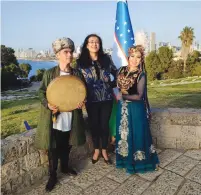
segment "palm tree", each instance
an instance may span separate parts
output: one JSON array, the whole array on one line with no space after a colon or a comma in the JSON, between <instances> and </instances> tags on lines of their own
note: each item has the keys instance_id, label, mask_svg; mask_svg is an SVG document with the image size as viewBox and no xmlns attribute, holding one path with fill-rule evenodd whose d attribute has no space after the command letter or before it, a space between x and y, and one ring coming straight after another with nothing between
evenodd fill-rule
<instances>
[{"instance_id":1,"label":"palm tree","mask_svg":"<svg viewBox=\"0 0 201 195\"><path fill-rule=\"evenodd\" d=\"M186 69L186 63L188 55L190 52L190 48L193 43L193 39L195 38L194 33L194 29L190 27L186 27L188 26L184 27L180 34L181 35L177 38L181 39L182 45L181 55L184 61L184 68L183 70L185 73Z\"/></svg>"}]
</instances>

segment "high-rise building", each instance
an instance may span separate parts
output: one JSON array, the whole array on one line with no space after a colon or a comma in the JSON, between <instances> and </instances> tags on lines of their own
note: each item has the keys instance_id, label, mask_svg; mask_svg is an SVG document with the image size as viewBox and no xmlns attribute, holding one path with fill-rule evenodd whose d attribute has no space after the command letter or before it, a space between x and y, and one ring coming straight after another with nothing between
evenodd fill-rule
<instances>
[{"instance_id":1,"label":"high-rise building","mask_svg":"<svg viewBox=\"0 0 201 195\"><path fill-rule=\"evenodd\" d=\"M135 44L138 45L142 45L145 49L145 54L146 56L149 52L150 51L149 47L150 49L149 40L148 34L143 30L139 30L141 31L137 31L135 34Z\"/></svg>"},{"instance_id":2,"label":"high-rise building","mask_svg":"<svg viewBox=\"0 0 201 195\"><path fill-rule=\"evenodd\" d=\"M17 59L18 57L19 59L19 49L15 49L15 53L14 53Z\"/></svg>"},{"instance_id":3,"label":"high-rise building","mask_svg":"<svg viewBox=\"0 0 201 195\"><path fill-rule=\"evenodd\" d=\"M27 54L23 49L20 53L20 56L18 57L23 58L27 58Z\"/></svg>"},{"instance_id":4,"label":"high-rise building","mask_svg":"<svg viewBox=\"0 0 201 195\"><path fill-rule=\"evenodd\" d=\"M81 46L78 46L76 49L76 54L79 55L80 55L81 51Z\"/></svg>"},{"instance_id":5,"label":"high-rise building","mask_svg":"<svg viewBox=\"0 0 201 195\"><path fill-rule=\"evenodd\" d=\"M195 50L199 51L199 45L198 41L195 41L193 46L193 50Z\"/></svg>"},{"instance_id":6,"label":"high-rise building","mask_svg":"<svg viewBox=\"0 0 201 195\"><path fill-rule=\"evenodd\" d=\"M159 47L165 46L170 47L171 47L171 46L170 42L159 42Z\"/></svg>"},{"instance_id":7,"label":"high-rise building","mask_svg":"<svg viewBox=\"0 0 201 195\"><path fill-rule=\"evenodd\" d=\"M27 52L26 50L27 56L28 58L32 58L32 56L33 48L28 48Z\"/></svg>"},{"instance_id":8,"label":"high-rise building","mask_svg":"<svg viewBox=\"0 0 201 195\"><path fill-rule=\"evenodd\" d=\"M156 36L155 32L151 32L150 39L150 51L155 51L156 49Z\"/></svg>"}]
</instances>

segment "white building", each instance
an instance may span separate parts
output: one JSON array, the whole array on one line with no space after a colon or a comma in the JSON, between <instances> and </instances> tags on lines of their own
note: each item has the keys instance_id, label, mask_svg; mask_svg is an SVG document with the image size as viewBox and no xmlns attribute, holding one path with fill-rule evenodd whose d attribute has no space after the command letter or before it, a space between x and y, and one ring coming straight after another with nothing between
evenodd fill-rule
<instances>
[{"instance_id":1,"label":"white building","mask_svg":"<svg viewBox=\"0 0 201 195\"><path fill-rule=\"evenodd\" d=\"M198 41L195 41L192 48L194 49L192 50L196 50L199 51L200 47Z\"/></svg>"},{"instance_id":2,"label":"white building","mask_svg":"<svg viewBox=\"0 0 201 195\"><path fill-rule=\"evenodd\" d=\"M78 46L76 49L76 53L78 56L81 52L81 46Z\"/></svg>"},{"instance_id":3,"label":"white building","mask_svg":"<svg viewBox=\"0 0 201 195\"><path fill-rule=\"evenodd\" d=\"M165 46L171 48L172 47L170 42L159 42L159 47L161 47Z\"/></svg>"},{"instance_id":4,"label":"white building","mask_svg":"<svg viewBox=\"0 0 201 195\"><path fill-rule=\"evenodd\" d=\"M146 55L148 54L150 50L150 46L149 41L148 33L143 30L139 30L141 31L137 31L135 34L135 45L142 45L145 49L145 55Z\"/></svg>"},{"instance_id":5,"label":"white building","mask_svg":"<svg viewBox=\"0 0 201 195\"><path fill-rule=\"evenodd\" d=\"M112 55L112 48L108 48L104 49L104 52L110 55Z\"/></svg>"},{"instance_id":6,"label":"white building","mask_svg":"<svg viewBox=\"0 0 201 195\"><path fill-rule=\"evenodd\" d=\"M151 32L150 39L150 53L152 51L156 51L156 36L155 32Z\"/></svg>"}]
</instances>

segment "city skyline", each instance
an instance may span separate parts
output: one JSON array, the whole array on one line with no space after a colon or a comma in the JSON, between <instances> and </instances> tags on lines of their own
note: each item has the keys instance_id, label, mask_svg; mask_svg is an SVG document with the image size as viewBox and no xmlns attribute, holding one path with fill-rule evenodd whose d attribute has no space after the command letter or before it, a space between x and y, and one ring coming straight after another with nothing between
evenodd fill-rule
<instances>
[{"instance_id":1,"label":"city skyline","mask_svg":"<svg viewBox=\"0 0 201 195\"><path fill-rule=\"evenodd\" d=\"M172 43L164 41L156 40L156 34L155 32L151 32L150 36L148 36L147 32L143 31L136 31L135 35L137 36L134 38L140 39L141 42L143 38L143 44L142 42L138 43L138 40L136 40L136 44L142 44L145 48L145 53L147 54L152 51L157 50L158 50L159 47L166 46L174 50L173 51L173 52L177 51L181 49L181 46L173 45ZM51 48L36 50L34 48L13 48L17 53L21 50L23 52L27 51L31 49L38 53L53 53L53 52L52 48ZM201 51L201 45L199 42L195 41L193 41L193 43L191 47L192 50L196 50ZM75 53L80 53L82 45L77 45L79 46L75 46ZM107 51L109 50L112 50L112 47L107 47L109 48L102 48ZM17 56L19 55L15 55Z\"/></svg>"},{"instance_id":2,"label":"city skyline","mask_svg":"<svg viewBox=\"0 0 201 195\"><path fill-rule=\"evenodd\" d=\"M42 50L51 48L51 44L56 38L66 36L72 38L76 46L82 45L85 37L91 33L96 33L102 37L104 48L111 48L113 44L114 29L116 12L116 1L88 2L36 2L10 2L2 1L2 14L1 43L13 48L33 48L36 50ZM186 26L190 26L194 29L196 42L201 43L201 26L199 23L199 18L201 18L201 2L148 2L128 1L129 10L133 28L135 34L137 30L144 30L150 36L151 32L155 33L156 45L160 42L169 42L173 45L180 47L181 43L178 37L182 29Z\"/></svg>"}]
</instances>

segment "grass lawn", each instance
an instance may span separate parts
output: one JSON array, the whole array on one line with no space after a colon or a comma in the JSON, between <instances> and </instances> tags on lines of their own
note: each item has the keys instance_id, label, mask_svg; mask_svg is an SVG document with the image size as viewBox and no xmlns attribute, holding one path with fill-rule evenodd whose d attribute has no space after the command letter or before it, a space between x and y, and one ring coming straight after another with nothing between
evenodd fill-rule
<instances>
[{"instance_id":1,"label":"grass lawn","mask_svg":"<svg viewBox=\"0 0 201 195\"><path fill-rule=\"evenodd\" d=\"M172 107L173 108L201 108L201 83L195 83L193 84L174 85L172 86L148 86L148 95L151 107L162 108Z\"/></svg>"},{"instance_id":2,"label":"grass lawn","mask_svg":"<svg viewBox=\"0 0 201 195\"><path fill-rule=\"evenodd\" d=\"M149 83L150 85L165 84L177 83L190 82L197 81L201 81L201 76L195 76L193 77L189 77L177 79L160 80L150 81Z\"/></svg>"},{"instance_id":3,"label":"grass lawn","mask_svg":"<svg viewBox=\"0 0 201 195\"><path fill-rule=\"evenodd\" d=\"M151 107L162 108L172 107L183 108L201 108L201 83L197 83L193 84L187 84L170 86L148 85L148 94ZM37 127L37 122L39 115L40 104L38 99L36 98L34 99L21 100L11 101L2 101L2 107L1 134L2 138L3 138L12 134L25 131L25 128L22 121L27 120L30 125L33 128Z\"/></svg>"},{"instance_id":4,"label":"grass lawn","mask_svg":"<svg viewBox=\"0 0 201 195\"><path fill-rule=\"evenodd\" d=\"M2 138L4 138L12 134L13 134L25 131L25 128L23 122L24 120L28 121L29 125L33 128L37 127L37 122L39 115L39 109L40 105L39 100L37 98L33 99L20 100L12 101L2 101L1 104L1 110L2 108L1 117L1 134Z\"/></svg>"}]
</instances>

